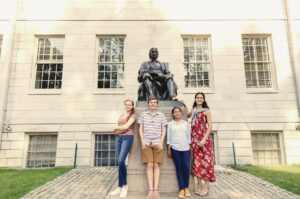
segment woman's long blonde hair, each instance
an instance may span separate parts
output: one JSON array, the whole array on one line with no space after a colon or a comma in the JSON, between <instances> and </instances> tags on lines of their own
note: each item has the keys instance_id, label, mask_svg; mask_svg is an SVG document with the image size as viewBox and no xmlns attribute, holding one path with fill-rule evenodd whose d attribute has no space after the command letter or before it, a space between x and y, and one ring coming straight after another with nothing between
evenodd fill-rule
<instances>
[{"instance_id":1,"label":"woman's long blonde hair","mask_svg":"<svg viewBox=\"0 0 300 199\"><path fill-rule=\"evenodd\" d=\"M127 102L131 102L131 103L133 107L129 115L127 116L126 121L127 122L134 112L135 111L134 108L134 101L129 99L125 99L127 100L124 100L124 104Z\"/></svg>"}]
</instances>

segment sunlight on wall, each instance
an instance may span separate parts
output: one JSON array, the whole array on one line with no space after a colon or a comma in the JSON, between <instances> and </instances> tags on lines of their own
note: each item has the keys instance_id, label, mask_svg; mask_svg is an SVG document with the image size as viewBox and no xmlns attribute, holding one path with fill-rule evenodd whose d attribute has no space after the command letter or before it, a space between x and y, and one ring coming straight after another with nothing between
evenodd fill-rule
<instances>
[{"instance_id":1,"label":"sunlight on wall","mask_svg":"<svg viewBox=\"0 0 300 199\"><path fill-rule=\"evenodd\" d=\"M226 0L228 1L212 0L208 1L204 0L190 0L186 1L176 0L153 0L153 7L157 9L161 9L164 13L167 18L180 18L183 16L190 19L205 18L217 18L221 19L228 18L243 18L248 18L259 17L270 18L274 13L277 16L283 14L276 12L282 8L280 8L280 3L274 4L274 1L270 0L266 0L262 1L258 0L248 1L248 2L237 0ZM273 6L271 11L265 12L263 8L268 8L271 2ZM253 10L255 10L259 15L253 16ZM213 13L211 12L213 8Z\"/></svg>"},{"instance_id":2,"label":"sunlight on wall","mask_svg":"<svg viewBox=\"0 0 300 199\"><path fill-rule=\"evenodd\" d=\"M109 111L107 115L106 113L106 116L107 120L112 122L116 122L116 117L117 119L120 115L120 112L118 111Z\"/></svg>"},{"instance_id":3,"label":"sunlight on wall","mask_svg":"<svg viewBox=\"0 0 300 199\"><path fill-rule=\"evenodd\" d=\"M287 116L292 118L293 117L296 119L298 116L298 110L296 109L289 109Z\"/></svg>"},{"instance_id":4,"label":"sunlight on wall","mask_svg":"<svg viewBox=\"0 0 300 199\"><path fill-rule=\"evenodd\" d=\"M70 2L69 1L57 0L53 0L50 2L47 1L47 4L45 1L37 0L27 0L23 3L22 12L23 16L26 18L36 18L36 17L45 19L50 18L62 19L63 18L65 9L66 9ZM83 1L85 0L81 0L79 1ZM75 0L78 1L80 0ZM42 9L37 9L40 8Z\"/></svg>"},{"instance_id":5,"label":"sunlight on wall","mask_svg":"<svg viewBox=\"0 0 300 199\"><path fill-rule=\"evenodd\" d=\"M115 0L116 4L116 10L114 14L117 14L121 12L125 5L126 1L127 0Z\"/></svg>"}]
</instances>

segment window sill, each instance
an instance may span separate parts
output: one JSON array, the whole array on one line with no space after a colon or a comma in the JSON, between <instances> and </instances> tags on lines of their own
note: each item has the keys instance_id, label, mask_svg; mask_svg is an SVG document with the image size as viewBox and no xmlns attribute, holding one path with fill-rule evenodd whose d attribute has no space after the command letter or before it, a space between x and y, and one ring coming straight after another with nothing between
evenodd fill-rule
<instances>
[{"instance_id":1,"label":"window sill","mask_svg":"<svg viewBox=\"0 0 300 199\"><path fill-rule=\"evenodd\" d=\"M186 88L182 90L182 93L185 94L194 94L198 92L202 92L206 94L213 94L216 92L212 89L206 88Z\"/></svg>"},{"instance_id":2,"label":"window sill","mask_svg":"<svg viewBox=\"0 0 300 199\"><path fill-rule=\"evenodd\" d=\"M260 89L256 88L254 89L247 89L246 92L248 94L273 94L271 93L275 94L279 93L279 91L274 89L266 89L264 88Z\"/></svg>"},{"instance_id":3,"label":"window sill","mask_svg":"<svg viewBox=\"0 0 300 199\"><path fill-rule=\"evenodd\" d=\"M95 90L94 93L96 95L121 95L125 94L125 90L121 90L107 89L97 89L99 90Z\"/></svg>"},{"instance_id":4,"label":"window sill","mask_svg":"<svg viewBox=\"0 0 300 199\"><path fill-rule=\"evenodd\" d=\"M33 89L35 90L31 90L29 93L29 95L61 95L62 92L61 89Z\"/></svg>"}]
</instances>

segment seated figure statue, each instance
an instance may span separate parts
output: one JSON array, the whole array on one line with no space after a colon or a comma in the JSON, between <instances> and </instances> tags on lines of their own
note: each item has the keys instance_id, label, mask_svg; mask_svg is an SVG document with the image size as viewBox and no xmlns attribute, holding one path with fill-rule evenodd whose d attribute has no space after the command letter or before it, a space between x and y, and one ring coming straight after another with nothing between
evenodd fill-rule
<instances>
[{"instance_id":1,"label":"seated figure statue","mask_svg":"<svg viewBox=\"0 0 300 199\"><path fill-rule=\"evenodd\" d=\"M138 100L143 101L148 100L149 97L153 96L160 100L177 100L176 95L177 97L177 86L173 79L173 75L169 72L169 63L162 63L157 60L158 56L158 48L151 48L149 52L149 57L152 61L145 62L142 64L138 73L138 82L141 83L138 90Z\"/></svg>"}]
</instances>

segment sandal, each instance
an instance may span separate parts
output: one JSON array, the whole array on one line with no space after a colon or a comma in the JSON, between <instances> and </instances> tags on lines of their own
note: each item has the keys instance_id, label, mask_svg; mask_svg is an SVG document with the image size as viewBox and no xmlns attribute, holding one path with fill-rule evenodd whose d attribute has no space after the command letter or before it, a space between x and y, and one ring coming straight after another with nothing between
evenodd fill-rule
<instances>
[{"instance_id":1,"label":"sandal","mask_svg":"<svg viewBox=\"0 0 300 199\"><path fill-rule=\"evenodd\" d=\"M202 196L200 195L202 191L202 182L200 186L200 184L198 184L197 189L196 188L194 193L197 195Z\"/></svg>"},{"instance_id":2,"label":"sandal","mask_svg":"<svg viewBox=\"0 0 300 199\"><path fill-rule=\"evenodd\" d=\"M202 196L201 193L202 192L197 191L193 192L197 195Z\"/></svg>"},{"instance_id":3,"label":"sandal","mask_svg":"<svg viewBox=\"0 0 300 199\"><path fill-rule=\"evenodd\" d=\"M206 186L200 193L199 195L202 196L207 196L209 192L209 187L206 188Z\"/></svg>"}]
</instances>

